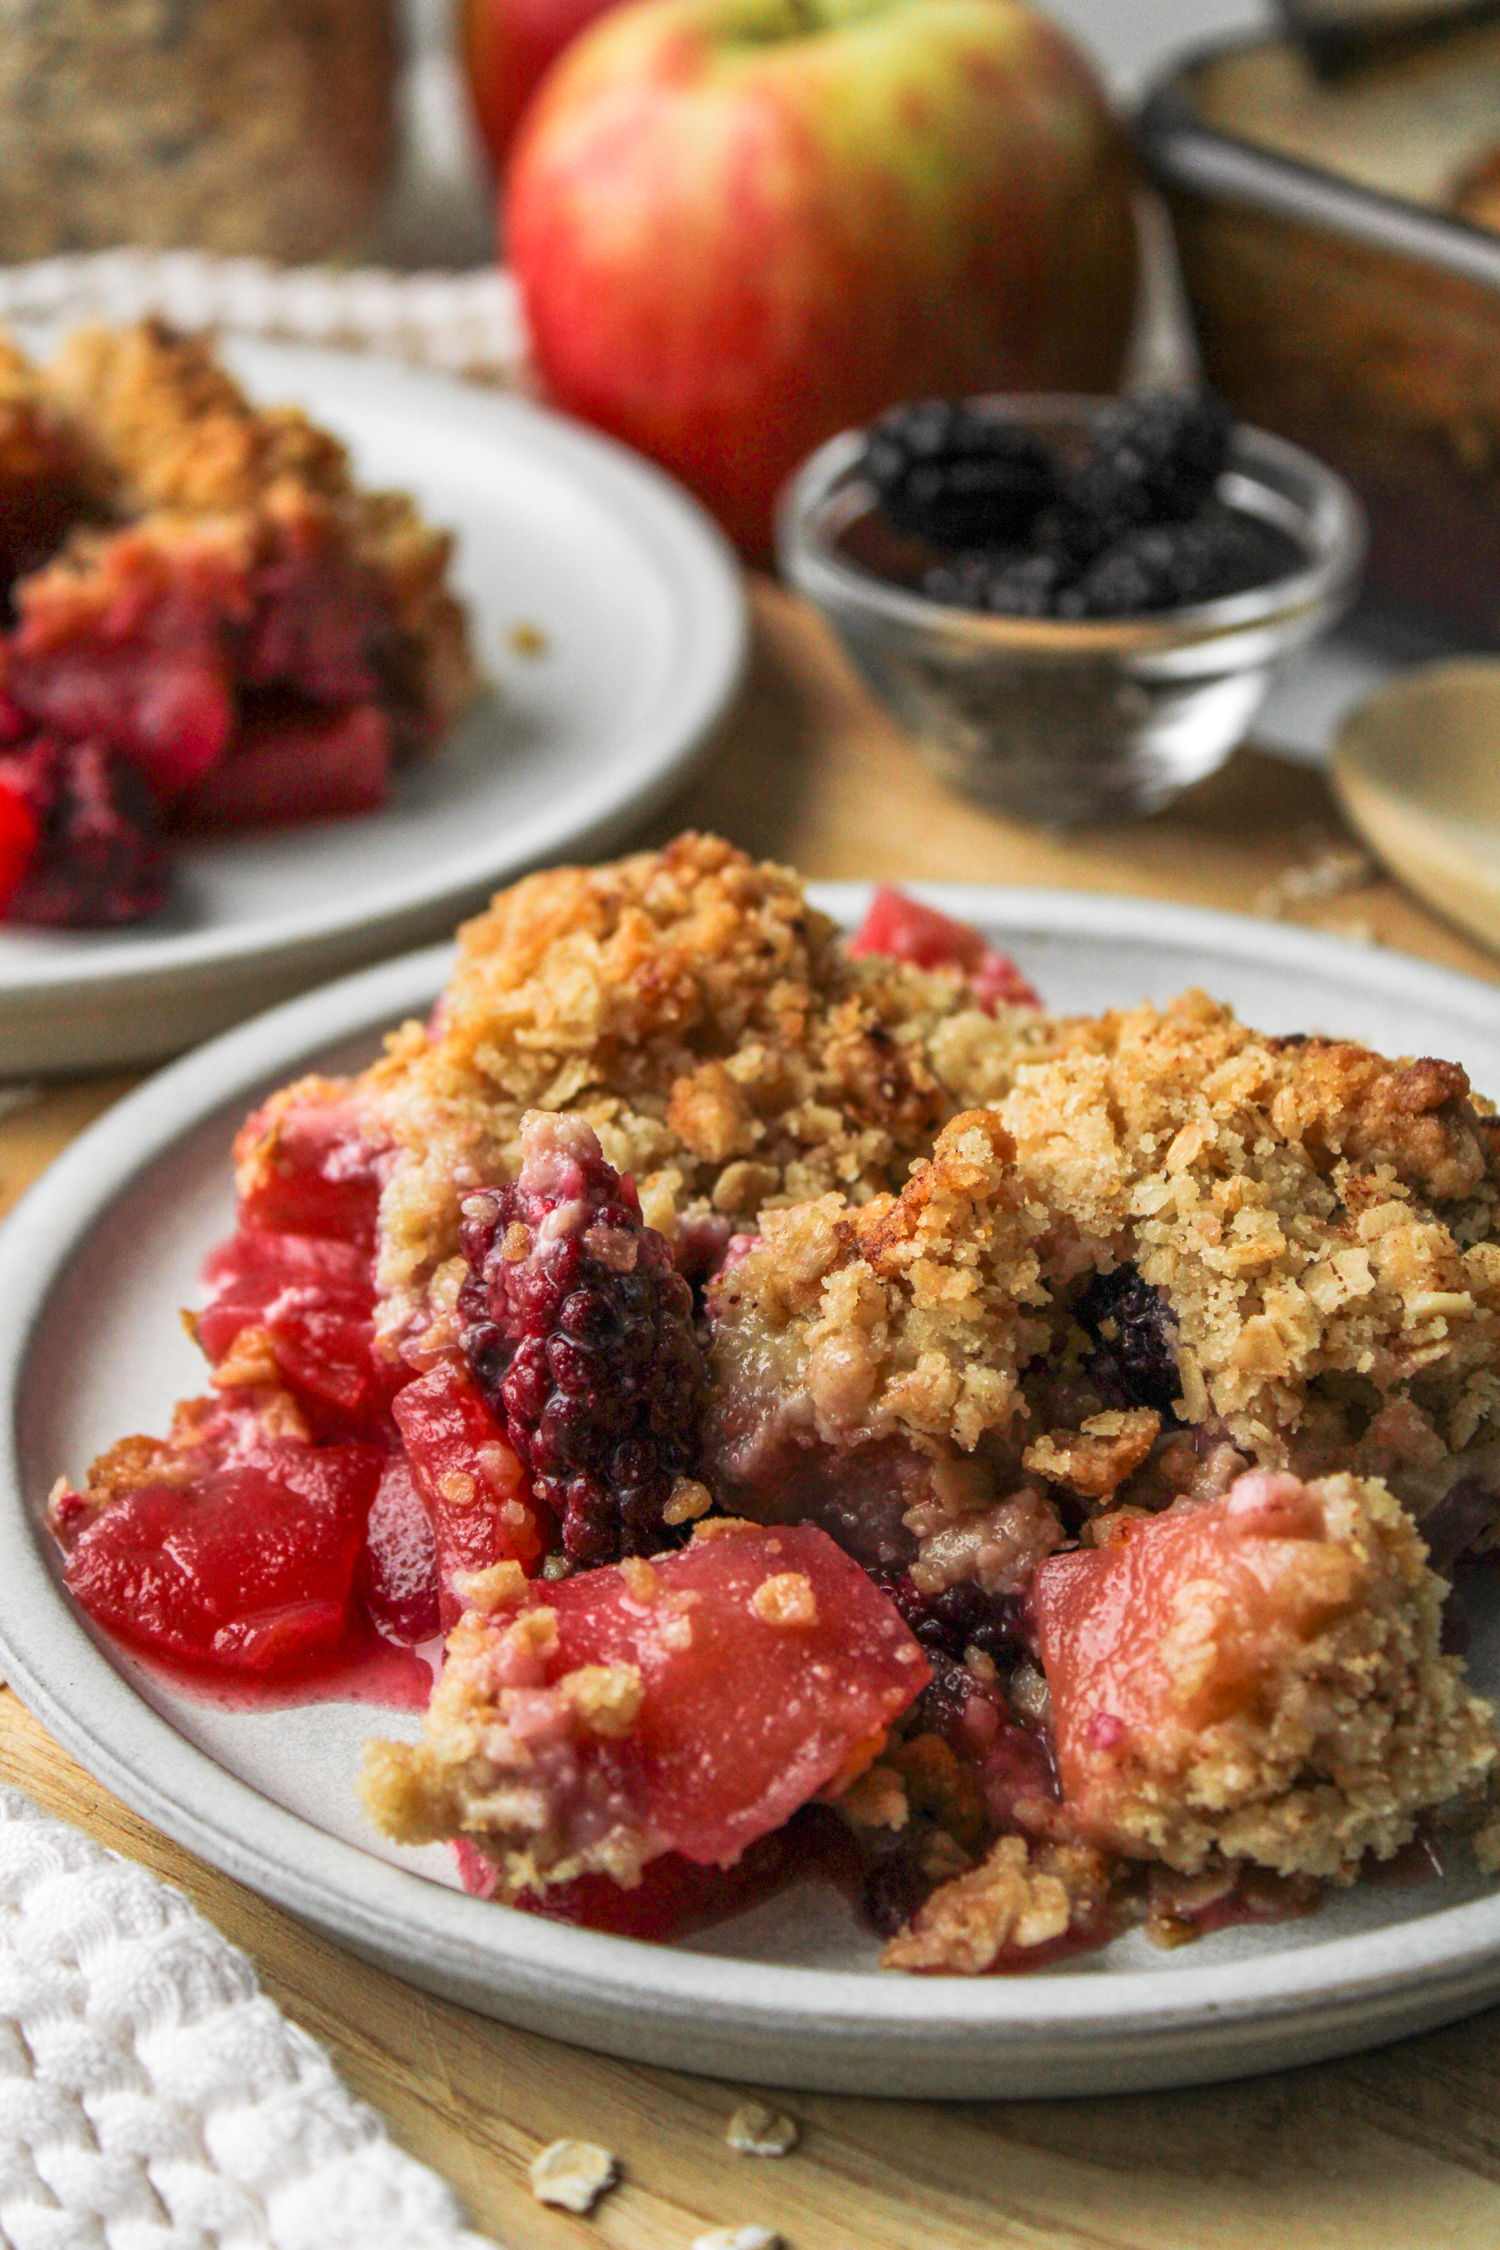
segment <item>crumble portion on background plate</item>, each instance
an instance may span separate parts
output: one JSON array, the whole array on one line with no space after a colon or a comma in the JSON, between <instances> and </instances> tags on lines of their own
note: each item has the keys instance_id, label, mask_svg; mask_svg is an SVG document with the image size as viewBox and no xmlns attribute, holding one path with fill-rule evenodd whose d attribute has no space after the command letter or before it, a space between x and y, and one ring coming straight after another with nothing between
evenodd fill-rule
<instances>
[{"instance_id":1,"label":"crumble portion on background plate","mask_svg":"<svg viewBox=\"0 0 1500 2250\"><path fill-rule=\"evenodd\" d=\"M271 1099L238 1138L239 1232L212 1257L198 1331L219 1397L185 1410L167 1446L129 1440L53 1501L72 1587L115 1631L241 1673L332 1660L359 1617L407 1644L444 1629L449 1653L419 1745L371 1744L365 1802L399 1841L451 1840L470 1888L595 1926L668 1937L790 1872L829 1823L891 1967L962 1974L1046 1964L1141 1921L1164 1942L1295 1912L1408 1844L1427 1815L1482 1830L1497 1747L1492 1715L1443 1644L1449 1590L1434 1566L1491 1543L1500 1502L1496 1123L1453 1064L1388 1061L1350 1043L1262 1038L1203 996L1096 1018L1050 1018L976 934L889 894L851 945L782 871L695 836L605 867L529 877L462 933L458 968L428 1025L407 1025L357 1080L307 1079ZM278 1574L299 1524L305 1600Z\"/></svg>"},{"instance_id":2,"label":"crumble portion on background plate","mask_svg":"<svg viewBox=\"0 0 1500 2250\"><path fill-rule=\"evenodd\" d=\"M398 752L410 753L430 744L463 708L476 686L463 609L446 588L453 538L425 523L406 494L363 492L354 484L346 448L294 406L253 407L202 336L177 334L158 320L115 331L93 326L74 333L39 378L46 397L70 422L92 454L97 479L116 518L238 520L239 541L252 553L258 544L286 568L302 546L321 551L327 570L345 574L344 599L374 598L383 613L373 631L381 646L367 648L379 700L398 731Z\"/></svg>"},{"instance_id":3,"label":"crumble portion on background plate","mask_svg":"<svg viewBox=\"0 0 1500 2250\"><path fill-rule=\"evenodd\" d=\"M426 525L406 495L357 490L344 447L294 407L253 407L200 336L180 336L155 319L123 330L82 329L41 369L0 339L0 732L0 793L12 827L29 822L28 850L0 867L0 917L44 925L111 926L154 910L166 892L163 828L217 830L373 809L382 802L391 768L431 748L476 689L464 611L447 587L452 539Z\"/></svg>"}]
</instances>

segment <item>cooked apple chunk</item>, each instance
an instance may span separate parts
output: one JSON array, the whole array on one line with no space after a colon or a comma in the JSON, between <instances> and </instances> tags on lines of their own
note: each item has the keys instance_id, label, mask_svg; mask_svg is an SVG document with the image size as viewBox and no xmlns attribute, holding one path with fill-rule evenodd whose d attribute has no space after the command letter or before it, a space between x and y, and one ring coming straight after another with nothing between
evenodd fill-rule
<instances>
[{"instance_id":1,"label":"cooked apple chunk","mask_svg":"<svg viewBox=\"0 0 1500 2250\"><path fill-rule=\"evenodd\" d=\"M1124 1522L1115 1541L1048 1559L1036 1573L1035 1600L1065 1802L1075 1829L1092 1843L1196 1873L1214 1853L1295 1874L1351 1881L1365 1852L1388 1859L1413 1835L1418 1815L1482 1784L1498 1753L1491 1708L1468 1688L1460 1660L1439 1652L1443 1582L1429 1569L1416 1527L1381 1483L1340 1474L1310 1485L1284 1473L1244 1474L1223 1497Z\"/></svg>"},{"instance_id":2,"label":"cooked apple chunk","mask_svg":"<svg viewBox=\"0 0 1500 2250\"><path fill-rule=\"evenodd\" d=\"M362 1796L375 1822L402 1843L469 1838L494 1866L502 1898L599 1872L634 1887L647 1864L669 1850L698 1865L731 1867L753 1840L780 1827L802 1803L853 1780L883 1747L886 1729L931 1679L930 1666L891 1603L821 1531L802 1525L777 1532L710 1517L686 1550L537 1584L512 1565L484 1574L483 1602L455 1628L419 1746L377 1741L367 1747Z\"/></svg>"}]
</instances>

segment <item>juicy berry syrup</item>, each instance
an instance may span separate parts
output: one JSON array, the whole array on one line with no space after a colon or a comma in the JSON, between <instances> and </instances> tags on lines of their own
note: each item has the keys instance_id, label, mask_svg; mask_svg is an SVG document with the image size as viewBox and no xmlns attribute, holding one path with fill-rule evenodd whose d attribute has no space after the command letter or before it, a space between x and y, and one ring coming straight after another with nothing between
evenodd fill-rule
<instances>
[{"instance_id":1,"label":"juicy berry syrup","mask_svg":"<svg viewBox=\"0 0 1500 2250\"><path fill-rule=\"evenodd\" d=\"M174 1691L196 1701L235 1711L276 1711L317 1703L354 1702L385 1710L420 1713L426 1710L436 1672L437 1644L430 1662L417 1650L389 1643L362 1621L335 1652L304 1670L267 1677L175 1662L137 1647L130 1652Z\"/></svg>"}]
</instances>

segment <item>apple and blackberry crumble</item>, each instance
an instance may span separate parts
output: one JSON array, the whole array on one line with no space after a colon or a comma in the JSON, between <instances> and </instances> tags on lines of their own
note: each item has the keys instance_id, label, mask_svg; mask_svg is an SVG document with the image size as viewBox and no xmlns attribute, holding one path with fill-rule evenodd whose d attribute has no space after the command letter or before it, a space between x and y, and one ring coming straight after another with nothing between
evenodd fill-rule
<instances>
[{"instance_id":1,"label":"apple and blackberry crumble","mask_svg":"<svg viewBox=\"0 0 1500 2250\"><path fill-rule=\"evenodd\" d=\"M343 448L294 408L253 408L202 340L148 321L126 331L82 330L47 367L35 368L0 338L0 833L16 840L0 857L0 916L21 922L101 926L135 920L160 903L166 887L166 831L233 827L367 810L382 803L392 767L431 748L474 689L463 611L446 586L451 539L425 525L406 496L358 490Z\"/></svg>"},{"instance_id":2,"label":"apple and blackberry crumble","mask_svg":"<svg viewBox=\"0 0 1500 2250\"><path fill-rule=\"evenodd\" d=\"M194 1328L210 1378L164 1439L126 1438L52 1501L69 1587L96 1619L160 1660L248 1680L326 1681L372 1633L442 1662L418 1743L372 1742L360 1784L368 1813L398 1843L450 1842L476 1894L630 1934L669 1937L814 1863L857 1900L894 1970L968 1974L1043 1966L1140 1923L1161 1944L1304 1911L1438 1822L1500 1868L1495 1722L1451 1647L1450 1569L1500 1548L1500 1128L1455 1065L1256 1034L1198 993L1165 1008L1059 1019L979 936L887 891L852 942L809 906L791 874L692 835L611 866L528 877L462 933L457 970L428 1023L405 1025L359 1078L304 1080L270 1099L237 1140L238 1229L209 1259Z\"/></svg>"}]
</instances>

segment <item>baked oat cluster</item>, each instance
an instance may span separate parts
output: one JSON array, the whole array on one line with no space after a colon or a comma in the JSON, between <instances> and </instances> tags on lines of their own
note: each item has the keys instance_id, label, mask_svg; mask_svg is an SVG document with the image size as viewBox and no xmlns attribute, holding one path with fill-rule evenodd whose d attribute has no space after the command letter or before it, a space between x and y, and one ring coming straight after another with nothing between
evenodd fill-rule
<instances>
[{"instance_id":1,"label":"baked oat cluster","mask_svg":"<svg viewBox=\"0 0 1500 2250\"><path fill-rule=\"evenodd\" d=\"M121 331L83 329L43 368L0 337L0 851L0 917L37 924L112 925L149 913L166 895L168 830L227 828L369 809L382 801L391 768L431 747L474 689L463 612L446 585L451 539L425 525L405 495L358 490L343 447L294 408L254 409L205 343L151 320Z\"/></svg>"},{"instance_id":2,"label":"baked oat cluster","mask_svg":"<svg viewBox=\"0 0 1500 2250\"><path fill-rule=\"evenodd\" d=\"M303 1081L271 1099L239 1137L240 1229L210 1262L210 1302L196 1318L215 1396L184 1409L168 1441L128 1440L53 1502L72 1587L99 1618L175 1659L263 1673L335 1665L362 1617L391 1640L448 1639L420 1743L372 1743L361 1786L370 1816L401 1843L452 1842L471 1890L633 1935L672 1936L833 1855L899 1970L966 1974L1042 1965L1141 1922L1161 1944L1299 1911L1439 1826L1500 1866L1494 1715L1466 1681L1448 1577L1500 1544L1500 1125L1455 1065L1254 1033L1202 994L1101 1017L1053 1018L975 934L887 893L864 937L847 945L788 873L694 835L609 867L529 877L462 934L458 969L430 1022L405 1026L360 1079ZM304 1603L228 1569L220 1549L236 1510L297 1529Z\"/></svg>"}]
</instances>

